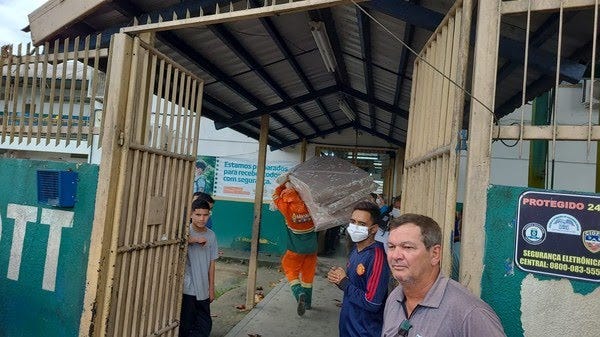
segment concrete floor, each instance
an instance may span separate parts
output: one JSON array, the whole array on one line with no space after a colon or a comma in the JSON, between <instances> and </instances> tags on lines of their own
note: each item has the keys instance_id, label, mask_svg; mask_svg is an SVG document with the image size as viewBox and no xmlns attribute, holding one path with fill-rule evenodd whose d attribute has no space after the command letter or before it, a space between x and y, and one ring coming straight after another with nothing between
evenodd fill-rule
<instances>
[{"instance_id":1,"label":"concrete floor","mask_svg":"<svg viewBox=\"0 0 600 337\"><path fill-rule=\"evenodd\" d=\"M325 276L330 266L336 265L342 267L346 265L346 258L342 249L338 249L338 253L332 257L319 257L317 271L313 285L313 308L309 310L302 316L298 316L296 312L296 302L285 279L280 282L275 288L230 331L225 337L274 337L297 336L315 337L324 336L338 336L338 321L341 301L343 296L342 291L332 284L328 282Z\"/></svg>"}]
</instances>

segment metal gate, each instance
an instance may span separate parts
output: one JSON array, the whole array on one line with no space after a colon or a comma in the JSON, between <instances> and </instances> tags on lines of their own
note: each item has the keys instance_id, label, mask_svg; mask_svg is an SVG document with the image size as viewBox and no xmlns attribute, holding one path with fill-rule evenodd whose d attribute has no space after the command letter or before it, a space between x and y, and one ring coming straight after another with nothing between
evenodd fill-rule
<instances>
[{"instance_id":1,"label":"metal gate","mask_svg":"<svg viewBox=\"0 0 600 337\"><path fill-rule=\"evenodd\" d=\"M588 155L592 142L600 141L600 124L592 119L594 106L590 104L586 123L573 125L571 120L561 123L556 120L560 112L558 108L558 95L554 95L554 102L549 125L535 125L530 121L525 123L522 113L519 122L509 125L495 125L494 117L490 110L495 106L496 90L499 86L496 76L499 64L499 42L502 19L517 15L525 22L524 29L524 47L518 52L522 52L523 68L521 79L522 89L518 96L522 107L530 100L528 88L541 83L537 77L529 77L530 65L537 61L533 51L537 49L535 31L531 24L533 18L538 15L551 13L557 16L555 52L552 56L555 66L546 71L545 77L554 82L554 92L557 92L563 76L560 70L574 65L564 64L562 40L566 13L576 10L586 12L594 20L589 35L593 36L590 46L583 46L578 54L587 54L591 64L590 82L594 83L595 66L598 58L597 48L598 30L599 0L548 0L544 1L524 0L506 1L495 0L491 1L479 1L478 10L477 37L474 50L473 87L473 96L479 99L471 101L468 161L466 178L465 211L463 218L462 251L469 254L461 254L461 280L476 294L480 294L485 244L484 229L487 207L487 191L490 179L491 159L491 139L511 140L541 140L550 142L551 149L547 152L551 159L555 159L557 142L566 141L581 141L587 143ZM583 34L585 25L578 24L576 34ZM587 91L588 97L594 97L593 84ZM550 29L543 29L545 34Z\"/></svg>"},{"instance_id":2,"label":"metal gate","mask_svg":"<svg viewBox=\"0 0 600 337\"><path fill-rule=\"evenodd\" d=\"M425 45L414 64L410 113L402 192L402 202L403 213L418 213L428 215L437 221L443 228L443 245L450 243L454 220L458 172L457 144L463 120L464 98L470 34L472 5L471 0L457 1ZM445 247L442 262L444 272L450 272L450 250Z\"/></svg>"},{"instance_id":3,"label":"metal gate","mask_svg":"<svg viewBox=\"0 0 600 337\"><path fill-rule=\"evenodd\" d=\"M133 38L123 34L115 34L111 42L104 123L104 133L93 237L102 237L96 248L93 239L90 254L90 264L80 335L101 336L177 336L186 248L187 211L191 196L198 139L203 81L137 37Z\"/></svg>"}]
</instances>

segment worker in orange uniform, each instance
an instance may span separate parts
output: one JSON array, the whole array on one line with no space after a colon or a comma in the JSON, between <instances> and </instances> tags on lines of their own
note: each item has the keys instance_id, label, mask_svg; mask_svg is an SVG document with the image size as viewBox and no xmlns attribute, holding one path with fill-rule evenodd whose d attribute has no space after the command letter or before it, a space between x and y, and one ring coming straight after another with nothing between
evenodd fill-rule
<instances>
[{"instance_id":1,"label":"worker in orange uniform","mask_svg":"<svg viewBox=\"0 0 600 337\"><path fill-rule=\"evenodd\" d=\"M282 258L282 267L289 283L293 294L297 301L297 312L301 317L307 309L311 309L312 299L312 287L317 261L317 235L314 229L314 224L311 216L305 204L298 193L289 182L287 182L278 186L273 193L273 200L276 206L285 218L287 229L287 248L286 252Z\"/></svg>"}]
</instances>

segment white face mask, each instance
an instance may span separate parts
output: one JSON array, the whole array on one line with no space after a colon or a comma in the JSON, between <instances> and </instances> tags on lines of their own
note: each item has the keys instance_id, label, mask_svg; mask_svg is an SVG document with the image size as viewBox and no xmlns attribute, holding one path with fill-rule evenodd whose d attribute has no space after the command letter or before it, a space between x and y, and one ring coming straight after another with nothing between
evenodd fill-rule
<instances>
[{"instance_id":1,"label":"white face mask","mask_svg":"<svg viewBox=\"0 0 600 337\"><path fill-rule=\"evenodd\" d=\"M355 224L350 223L348 226L347 231L350 236L351 240L356 243L356 242L360 242L368 238L369 234L368 229L368 227L364 226L359 226Z\"/></svg>"},{"instance_id":2,"label":"white face mask","mask_svg":"<svg viewBox=\"0 0 600 337\"><path fill-rule=\"evenodd\" d=\"M395 208L394 207L390 213L392 217L396 218L400 216L401 215L400 210L401 209Z\"/></svg>"}]
</instances>

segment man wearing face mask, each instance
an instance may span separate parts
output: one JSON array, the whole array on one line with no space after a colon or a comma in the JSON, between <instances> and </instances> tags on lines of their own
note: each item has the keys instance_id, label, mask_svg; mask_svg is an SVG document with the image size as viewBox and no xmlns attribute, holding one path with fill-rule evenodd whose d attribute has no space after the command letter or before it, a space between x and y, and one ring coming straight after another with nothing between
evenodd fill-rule
<instances>
[{"instance_id":1,"label":"man wearing face mask","mask_svg":"<svg viewBox=\"0 0 600 337\"><path fill-rule=\"evenodd\" d=\"M390 212L390 216L393 218L397 218L400 217L401 213L400 214L401 202L401 196L396 196L393 200L392 209Z\"/></svg>"},{"instance_id":2,"label":"man wearing face mask","mask_svg":"<svg viewBox=\"0 0 600 337\"><path fill-rule=\"evenodd\" d=\"M385 248L387 246L387 242L389 234L388 224L392 219L400 217L401 197L396 195L393 200L392 208L382 214L381 219L382 217L381 223L375 237L375 240L381 242Z\"/></svg>"},{"instance_id":3,"label":"man wearing face mask","mask_svg":"<svg viewBox=\"0 0 600 337\"><path fill-rule=\"evenodd\" d=\"M378 226L380 215L379 207L375 204L370 202L360 202L354 208L347 230L350 237L355 244L350 254L346 271L340 267L332 267L328 273L327 277L329 281L337 285L344 293L343 301L339 321L339 337L349 337L380 336L383 322L383 310L387 292L390 273L383 245L374 239Z\"/></svg>"}]
</instances>

